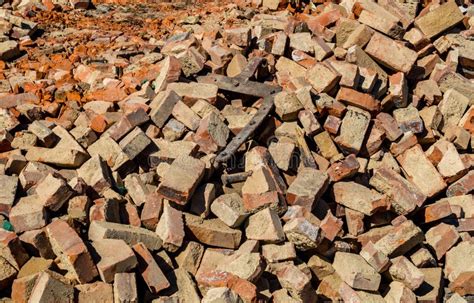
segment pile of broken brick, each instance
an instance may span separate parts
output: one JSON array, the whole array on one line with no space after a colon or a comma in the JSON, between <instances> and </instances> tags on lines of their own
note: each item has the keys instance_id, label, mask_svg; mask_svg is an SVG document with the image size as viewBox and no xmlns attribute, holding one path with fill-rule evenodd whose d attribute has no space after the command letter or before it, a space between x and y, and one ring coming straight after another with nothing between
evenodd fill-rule
<instances>
[{"instance_id":1,"label":"pile of broken brick","mask_svg":"<svg viewBox=\"0 0 474 303\"><path fill-rule=\"evenodd\" d=\"M199 6L195 15L166 17L160 24L171 29L166 37L147 32L137 33L123 8L98 6L95 10L56 12L57 6L49 1L6 3L0 13L2 28L0 98L0 294L3 302L286 302L474 302L474 171L474 12L474 6L459 1L343 0L337 3L311 1L297 11L286 9L286 0L240 1L230 4ZM54 28L40 22L69 15L98 18L107 13L114 18L105 30ZM90 5L88 1L71 1L72 5L82 9ZM44 35L35 42L34 33L41 26ZM36 15L34 23L26 15Z\"/></svg>"}]
</instances>

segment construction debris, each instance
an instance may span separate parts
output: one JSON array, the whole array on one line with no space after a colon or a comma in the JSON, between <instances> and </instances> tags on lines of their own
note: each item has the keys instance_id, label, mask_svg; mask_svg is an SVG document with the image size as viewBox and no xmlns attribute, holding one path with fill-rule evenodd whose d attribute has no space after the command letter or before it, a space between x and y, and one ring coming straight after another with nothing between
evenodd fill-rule
<instances>
[{"instance_id":1,"label":"construction debris","mask_svg":"<svg viewBox=\"0 0 474 303\"><path fill-rule=\"evenodd\" d=\"M474 5L469 1L370 0L302 1L270 0L206 1L46 0L0 1L0 302L279 302L364 302L409 303L474 302L474 41Z\"/></svg>"}]
</instances>

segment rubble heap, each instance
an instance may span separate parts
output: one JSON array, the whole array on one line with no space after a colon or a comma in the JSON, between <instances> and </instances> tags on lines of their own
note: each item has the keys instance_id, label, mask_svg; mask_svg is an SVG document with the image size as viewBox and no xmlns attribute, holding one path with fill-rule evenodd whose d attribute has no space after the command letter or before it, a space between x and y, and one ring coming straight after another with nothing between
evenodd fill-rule
<instances>
[{"instance_id":1,"label":"rubble heap","mask_svg":"<svg viewBox=\"0 0 474 303\"><path fill-rule=\"evenodd\" d=\"M197 3L188 7L174 3L128 4L124 6L76 1L44 2L3 3L1 18L0 67L0 296L4 302L322 302L472 302L474 293L474 170L474 39L474 5L458 1L344 0L337 3L309 1L296 8L281 0L239 1L235 3Z\"/></svg>"}]
</instances>

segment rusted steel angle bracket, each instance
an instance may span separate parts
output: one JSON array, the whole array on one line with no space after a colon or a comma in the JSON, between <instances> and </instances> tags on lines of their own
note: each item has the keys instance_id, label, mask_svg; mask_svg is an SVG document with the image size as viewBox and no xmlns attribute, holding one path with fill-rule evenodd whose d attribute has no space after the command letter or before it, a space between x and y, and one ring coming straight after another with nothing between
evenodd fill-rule
<instances>
[{"instance_id":1,"label":"rusted steel angle bracket","mask_svg":"<svg viewBox=\"0 0 474 303\"><path fill-rule=\"evenodd\" d=\"M212 75L202 76L197 78L197 81L201 83L213 84L217 85L219 89L245 95L260 97L264 97L275 93L281 90L280 88L276 86L258 82L240 79L241 78L233 78L221 75L211 74Z\"/></svg>"},{"instance_id":2,"label":"rusted steel angle bracket","mask_svg":"<svg viewBox=\"0 0 474 303\"><path fill-rule=\"evenodd\" d=\"M250 79L256 72L259 67L266 64L266 59L261 57L253 57L239 75L235 77L229 77L221 75L213 74L198 77L197 81L201 83L213 84L217 85L219 89L236 93L252 96L263 97L279 92L281 89L277 86L267 84L254 81L250 81Z\"/></svg>"},{"instance_id":3,"label":"rusted steel angle bracket","mask_svg":"<svg viewBox=\"0 0 474 303\"><path fill-rule=\"evenodd\" d=\"M214 162L219 163L227 162L235 153L242 144L248 140L248 139L263 122L274 108L274 94L265 97L259 109L258 110L249 122L229 143L223 151L221 151L216 157Z\"/></svg>"}]
</instances>

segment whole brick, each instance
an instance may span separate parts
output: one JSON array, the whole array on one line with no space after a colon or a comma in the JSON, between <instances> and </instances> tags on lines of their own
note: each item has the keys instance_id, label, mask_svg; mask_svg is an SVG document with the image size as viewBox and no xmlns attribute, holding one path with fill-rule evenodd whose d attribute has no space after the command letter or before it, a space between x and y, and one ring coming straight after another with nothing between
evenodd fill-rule
<instances>
[{"instance_id":1,"label":"whole brick","mask_svg":"<svg viewBox=\"0 0 474 303\"><path fill-rule=\"evenodd\" d=\"M103 239L92 244L94 248L100 257L100 260L97 264L98 271L103 282L112 283L116 273L127 272L134 269L137 264L137 259L131 248L123 240L107 239Z\"/></svg>"},{"instance_id":2,"label":"whole brick","mask_svg":"<svg viewBox=\"0 0 474 303\"><path fill-rule=\"evenodd\" d=\"M424 276L423 272L410 262L407 258L403 256L398 257L391 260L392 264L389 269L389 274L392 279L396 281L399 281L403 283L412 290L419 288L424 281Z\"/></svg>"},{"instance_id":3,"label":"whole brick","mask_svg":"<svg viewBox=\"0 0 474 303\"><path fill-rule=\"evenodd\" d=\"M36 283L39 274L34 274L22 278L18 278L14 280L12 286L11 299L15 302L19 302L24 303L28 302L29 299L31 295L31 293Z\"/></svg>"},{"instance_id":4,"label":"whole brick","mask_svg":"<svg viewBox=\"0 0 474 303\"><path fill-rule=\"evenodd\" d=\"M274 211L269 208L266 208L250 216L245 229L245 233L248 239L258 240L262 241L273 242L279 242L283 241L285 237L281 223L280 219L275 211Z\"/></svg>"},{"instance_id":5,"label":"whole brick","mask_svg":"<svg viewBox=\"0 0 474 303\"><path fill-rule=\"evenodd\" d=\"M286 242L282 244L266 244L262 246L262 254L266 261L271 263L276 262L281 262L296 259L296 251L293 243Z\"/></svg>"},{"instance_id":6,"label":"whole brick","mask_svg":"<svg viewBox=\"0 0 474 303\"><path fill-rule=\"evenodd\" d=\"M111 187L113 182L107 164L100 155L94 155L85 163L77 170L78 176L82 178L86 184L93 188L96 192L100 193L105 189Z\"/></svg>"},{"instance_id":7,"label":"whole brick","mask_svg":"<svg viewBox=\"0 0 474 303\"><path fill-rule=\"evenodd\" d=\"M196 275L198 269L205 250L204 246L197 242L191 241L186 244L184 249L176 258L176 262L181 269L185 270L193 275Z\"/></svg>"},{"instance_id":8,"label":"whole brick","mask_svg":"<svg viewBox=\"0 0 474 303\"><path fill-rule=\"evenodd\" d=\"M135 273L118 273L115 275L113 287L114 293L114 303L138 303L138 296L136 280Z\"/></svg>"},{"instance_id":9,"label":"whole brick","mask_svg":"<svg viewBox=\"0 0 474 303\"><path fill-rule=\"evenodd\" d=\"M8 214L14 203L18 185L18 176L14 176L0 175L0 187L2 188L2 192L0 194L0 211Z\"/></svg>"},{"instance_id":10,"label":"whole brick","mask_svg":"<svg viewBox=\"0 0 474 303\"><path fill-rule=\"evenodd\" d=\"M425 14L415 19L415 26L421 30L429 39L439 34L455 25L463 20L463 15L455 2L446 2L445 4L441 5L437 8L432 10Z\"/></svg>"},{"instance_id":11,"label":"whole brick","mask_svg":"<svg viewBox=\"0 0 474 303\"><path fill-rule=\"evenodd\" d=\"M383 252L379 251L371 241L368 242L368 243L363 246L360 252L360 255L365 259L367 263L373 267L378 273L385 271L390 265L390 261L386 255Z\"/></svg>"},{"instance_id":12,"label":"whole brick","mask_svg":"<svg viewBox=\"0 0 474 303\"><path fill-rule=\"evenodd\" d=\"M99 241L103 239L120 239L124 241L129 245L133 245L142 242L149 249L153 251L160 249L162 246L162 241L158 235L154 232L144 228L130 226L130 225L121 224L109 222L93 221L90 225L88 233L89 240L94 241Z\"/></svg>"},{"instance_id":13,"label":"whole brick","mask_svg":"<svg viewBox=\"0 0 474 303\"><path fill-rule=\"evenodd\" d=\"M74 302L74 287L71 285L69 285L62 281L62 276L53 272L43 272L39 274L39 275L33 288L28 302Z\"/></svg>"},{"instance_id":14,"label":"whole brick","mask_svg":"<svg viewBox=\"0 0 474 303\"><path fill-rule=\"evenodd\" d=\"M154 259L152 255L143 243L138 243L133 246L133 250L137 256L138 262L138 269L142 277L147 285L149 289L152 293L156 293L164 289L169 288L170 284L160 268Z\"/></svg>"},{"instance_id":15,"label":"whole brick","mask_svg":"<svg viewBox=\"0 0 474 303\"><path fill-rule=\"evenodd\" d=\"M229 135L229 129L227 126L216 113L212 112L207 115L201 120L199 125L194 136L193 140L199 145L200 149L206 153L214 153L220 150L226 146Z\"/></svg>"},{"instance_id":16,"label":"whole brick","mask_svg":"<svg viewBox=\"0 0 474 303\"><path fill-rule=\"evenodd\" d=\"M46 228L51 244L53 251L59 258L68 271L75 279L81 283L87 283L94 279L98 273L87 248L82 240L76 232L65 222L61 220L56 220L48 225Z\"/></svg>"},{"instance_id":17,"label":"whole brick","mask_svg":"<svg viewBox=\"0 0 474 303\"><path fill-rule=\"evenodd\" d=\"M459 243L455 246L450 249L446 254L444 272L445 275L450 282L454 282L462 273L466 272L470 272L474 271L474 265L470 262L465 261L473 257L474 251L474 243L471 241L464 241Z\"/></svg>"},{"instance_id":18,"label":"whole brick","mask_svg":"<svg viewBox=\"0 0 474 303\"><path fill-rule=\"evenodd\" d=\"M371 216L376 210L387 207L387 198L379 193L364 186L354 182L345 182L341 181L334 184L333 189L334 197L336 202L357 211L361 212L366 215Z\"/></svg>"},{"instance_id":19,"label":"whole brick","mask_svg":"<svg viewBox=\"0 0 474 303\"><path fill-rule=\"evenodd\" d=\"M46 178L37 185L36 190L38 197L43 203L45 207L55 211L59 210L64 204L73 194L72 190L71 190L66 181L61 178L57 178L50 174Z\"/></svg>"},{"instance_id":20,"label":"whole brick","mask_svg":"<svg viewBox=\"0 0 474 303\"><path fill-rule=\"evenodd\" d=\"M163 208L163 212L161 216L157 225L156 232L160 237L162 239L164 248L170 251L175 251L182 246L183 240L185 235L184 232L184 226L183 221L182 212L172 207L168 201L165 201Z\"/></svg>"},{"instance_id":21,"label":"whole brick","mask_svg":"<svg viewBox=\"0 0 474 303\"><path fill-rule=\"evenodd\" d=\"M335 138L336 143L344 150L350 153L357 154L361 150L364 139L369 126L370 120L370 114L363 110L350 106L349 106L347 112L342 121L340 131L340 135Z\"/></svg>"},{"instance_id":22,"label":"whole brick","mask_svg":"<svg viewBox=\"0 0 474 303\"><path fill-rule=\"evenodd\" d=\"M407 287L402 283L397 281L392 281L389 286L389 290L385 296L384 298L387 303L400 303L404 302L409 303L415 303L417 302L416 297L416 295Z\"/></svg>"},{"instance_id":23,"label":"whole brick","mask_svg":"<svg viewBox=\"0 0 474 303\"><path fill-rule=\"evenodd\" d=\"M158 188L158 193L164 197L179 204L186 204L187 202L192 196L204 173L205 165L201 160L182 155L175 159L166 173Z\"/></svg>"},{"instance_id":24,"label":"whole brick","mask_svg":"<svg viewBox=\"0 0 474 303\"><path fill-rule=\"evenodd\" d=\"M123 151L128 157L128 159L132 160L136 157L151 143L151 139L138 127L136 127L127 135L119 142L119 146L121 147Z\"/></svg>"},{"instance_id":25,"label":"whole brick","mask_svg":"<svg viewBox=\"0 0 474 303\"><path fill-rule=\"evenodd\" d=\"M316 63L312 68L307 70L306 75L307 80L318 93L329 92L339 81L341 76L334 70L326 65L322 63Z\"/></svg>"},{"instance_id":26,"label":"whole brick","mask_svg":"<svg viewBox=\"0 0 474 303\"><path fill-rule=\"evenodd\" d=\"M173 109L176 103L180 100L180 96L171 90L167 90L158 94L155 98L150 105L152 109L150 113L151 120L154 122L157 127L162 128L165 124L168 119L171 115Z\"/></svg>"},{"instance_id":27,"label":"whole brick","mask_svg":"<svg viewBox=\"0 0 474 303\"><path fill-rule=\"evenodd\" d=\"M218 197L212 202L211 207L211 211L221 220L230 227L235 228L241 225L248 216L249 215L245 210L243 204L242 198L236 193L232 193L228 194L225 194Z\"/></svg>"},{"instance_id":28,"label":"whole brick","mask_svg":"<svg viewBox=\"0 0 474 303\"><path fill-rule=\"evenodd\" d=\"M420 288L416 290L416 294L419 302L440 302L442 299L443 277L443 272L442 268L439 267L435 268L420 268L425 277L424 282Z\"/></svg>"},{"instance_id":29,"label":"whole brick","mask_svg":"<svg viewBox=\"0 0 474 303\"><path fill-rule=\"evenodd\" d=\"M415 62L417 58L417 53L414 51L379 33L374 33L372 37L366 47L365 51L376 60L385 66L393 70L408 73L411 69Z\"/></svg>"},{"instance_id":30,"label":"whole brick","mask_svg":"<svg viewBox=\"0 0 474 303\"><path fill-rule=\"evenodd\" d=\"M426 198L417 187L392 170L385 167L375 170L373 177L370 180L370 185L372 186L380 192L386 194L390 200L392 208L399 214L405 215L413 211L416 207L420 207L424 202Z\"/></svg>"},{"instance_id":31,"label":"whole brick","mask_svg":"<svg viewBox=\"0 0 474 303\"><path fill-rule=\"evenodd\" d=\"M283 230L286 236L291 243L293 243L298 250L304 251L316 248L321 243L322 239L321 232L319 226L315 226L306 219L304 218L298 217L290 220L284 225Z\"/></svg>"},{"instance_id":32,"label":"whole brick","mask_svg":"<svg viewBox=\"0 0 474 303\"><path fill-rule=\"evenodd\" d=\"M387 233L384 233L384 236L378 240L375 244L375 248L383 253L389 257L393 257L402 255L418 244L424 240L424 236L420 228L415 225L412 221L408 220L397 226Z\"/></svg>"},{"instance_id":33,"label":"whole brick","mask_svg":"<svg viewBox=\"0 0 474 303\"><path fill-rule=\"evenodd\" d=\"M446 188L446 184L437 170L426 157L420 145L415 145L415 146L407 150L402 154L397 157L397 160L403 169L408 180L415 184L426 197L431 197L437 194Z\"/></svg>"},{"instance_id":34,"label":"whole brick","mask_svg":"<svg viewBox=\"0 0 474 303\"><path fill-rule=\"evenodd\" d=\"M204 220L200 217L189 214L185 214L185 226L190 233L192 235L200 242L204 244L220 247L234 249L238 247L240 243L242 235L241 231L230 228L218 219L214 219Z\"/></svg>"},{"instance_id":35,"label":"whole brick","mask_svg":"<svg viewBox=\"0 0 474 303\"><path fill-rule=\"evenodd\" d=\"M75 286L76 290L78 290L77 301L79 303L89 303L87 302L96 303L101 303L99 302L108 303L113 303L113 288L111 284L106 283L98 281L93 283L88 284L84 284Z\"/></svg>"},{"instance_id":36,"label":"whole brick","mask_svg":"<svg viewBox=\"0 0 474 303\"><path fill-rule=\"evenodd\" d=\"M296 266L292 264L288 264L284 265L283 264L277 267L275 274L282 287L286 289L296 298L304 302L316 302L316 298L313 293L314 291L311 285L310 278L306 275Z\"/></svg>"},{"instance_id":37,"label":"whole brick","mask_svg":"<svg viewBox=\"0 0 474 303\"><path fill-rule=\"evenodd\" d=\"M354 254L341 252L337 252L334 259L333 266L336 272L341 278L345 282L350 286L357 289L372 291L377 291L379 287L381 278L380 274L375 271L361 256Z\"/></svg>"},{"instance_id":38,"label":"whole brick","mask_svg":"<svg viewBox=\"0 0 474 303\"><path fill-rule=\"evenodd\" d=\"M437 259L440 260L446 253L459 239L459 235L454 226L445 224L446 223L441 223L433 227L427 231L425 235L427 243L433 248L436 254Z\"/></svg>"},{"instance_id":39,"label":"whole brick","mask_svg":"<svg viewBox=\"0 0 474 303\"><path fill-rule=\"evenodd\" d=\"M39 256L46 259L54 259L55 255L52 249L47 235L44 229L37 229L35 230L27 231L20 235L19 237L25 249L30 255Z\"/></svg>"},{"instance_id":40,"label":"whole brick","mask_svg":"<svg viewBox=\"0 0 474 303\"><path fill-rule=\"evenodd\" d=\"M329 179L327 174L319 170L311 168L302 168L299 172L295 180L292 182L288 188L286 196L288 204L293 205L300 205L306 208L311 211L315 204L326 190L329 184Z\"/></svg>"},{"instance_id":41,"label":"whole brick","mask_svg":"<svg viewBox=\"0 0 474 303\"><path fill-rule=\"evenodd\" d=\"M328 168L327 173L331 181L336 182L341 180L347 178L351 177L359 171L360 165L356 158L354 154L350 154L349 156L340 161L334 163Z\"/></svg>"},{"instance_id":42,"label":"whole brick","mask_svg":"<svg viewBox=\"0 0 474 303\"><path fill-rule=\"evenodd\" d=\"M47 223L47 212L42 202L37 195L32 195L25 197L21 198L11 210L9 216L9 218L17 233L28 231L44 227Z\"/></svg>"}]
</instances>

